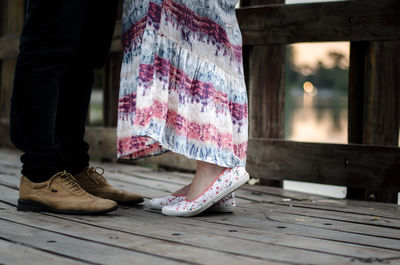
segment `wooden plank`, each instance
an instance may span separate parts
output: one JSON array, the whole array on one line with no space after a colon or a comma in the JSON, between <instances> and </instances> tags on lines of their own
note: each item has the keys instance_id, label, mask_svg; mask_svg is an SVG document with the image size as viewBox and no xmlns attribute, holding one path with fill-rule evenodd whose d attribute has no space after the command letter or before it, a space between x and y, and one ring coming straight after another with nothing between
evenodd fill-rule
<instances>
[{"instance_id":1,"label":"wooden plank","mask_svg":"<svg viewBox=\"0 0 400 265\"><path fill-rule=\"evenodd\" d=\"M357 214L365 216L376 216L384 218L388 218L398 220L400 220L400 207L399 205L384 203L361 201L353 200L323 199L311 200L313 201L307 200L297 201L283 202L278 204L284 204L291 207L298 207L324 210L341 213L346 213Z\"/></svg>"},{"instance_id":2,"label":"wooden plank","mask_svg":"<svg viewBox=\"0 0 400 265\"><path fill-rule=\"evenodd\" d=\"M269 212L271 208L272 207L269 207L265 209L268 209ZM3 198L5 197L3 196L2 196ZM291 208L286 208L289 209ZM243 214L242 212L241 214Z\"/></svg>"},{"instance_id":3,"label":"wooden plank","mask_svg":"<svg viewBox=\"0 0 400 265\"><path fill-rule=\"evenodd\" d=\"M319 216L327 220L331 219L339 221L348 221L359 222L364 224L400 228L400 214L396 214L398 219L386 216L387 210L382 217L381 211L377 211L369 205L369 207L358 208L350 207L347 211L339 201L329 200L329 202L335 202L337 208L327 207L320 204L327 200L314 201L312 205L307 205L307 201L302 203L297 201L283 202L281 198L270 196L260 193L255 193L259 196L249 194L245 187L236 192L238 206L240 208L251 208L255 211L260 211L264 212L266 209L278 212L284 212L288 211L294 214L307 214L307 216ZM124 180L121 176L110 174L110 170L107 167L107 178L112 185L141 194L147 198L151 198L164 195L175 190L180 186L170 188L160 185L161 183L152 184L151 182L146 185L140 184L134 180L138 178L134 176L129 176L129 181ZM11 177L8 176L9 172L5 172L0 167L0 173L2 177L0 184L1 185L17 190L19 178L15 176ZM389 213L395 213L398 211L398 207L389 207ZM271 189L264 186L257 188Z\"/></svg>"},{"instance_id":4,"label":"wooden plank","mask_svg":"<svg viewBox=\"0 0 400 265\"><path fill-rule=\"evenodd\" d=\"M145 254L127 247L129 241L119 247L105 242L97 242L94 240L86 240L79 236L80 232L73 228L66 229L65 221L58 219L59 225L59 229L47 229L46 226L52 227L49 218L42 219L44 229L36 229L36 227L29 224L23 224L18 221L14 222L4 219L3 214L0 221L2 229L0 232L0 238L9 238L18 243L60 255L82 262L100 264L131 264L135 262L139 264L169 264L177 264L179 260L173 260L165 258L155 254ZM108 241L112 242L114 237L118 237L108 232ZM73 237L66 231L75 230L76 232ZM99 230L97 233L101 233Z\"/></svg>"},{"instance_id":5,"label":"wooden plank","mask_svg":"<svg viewBox=\"0 0 400 265\"><path fill-rule=\"evenodd\" d=\"M146 198L152 198L164 196L173 192L190 183L191 179L185 178L185 181L171 181L171 177L169 172L142 172L132 167L126 172L112 170L107 166L105 176L110 183L111 184L117 187L129 190L140 194ZM285 197L280 194L277 195L266 192L260 192L260 189L254 191L254 186L245 185L242 189L236 192L236 203L241 204L252 202L280 202L287 199L289 197ZM20 174L20 166L10 168L9 164L7 168L1 167L2 163L0 161L0 174L2 175L2 179L0 179L0 184L18 190ZM290 191L284 194L290 197L298 199L299 195ZM308 195L310 199L323 198L320 196ZM302 194L302 199L307 198L307 194ZM94 166L105 166L100 164L91 164Z\"/></svg>"},{"instance_id":6,"label":"wooden plank","mask_svg":"<svg viewBox=\"0 0 400 265\"><path fill-rule=\"evenodd\" d=\"M135 173L133 174L126 175L107 169L105 176L110 183L111 184L117 187L129 190L140 194L146 198L152 198L165 196L179 189L183 186L191 182L188 178L184 183L179 183L163 180L161 176L165 177L165 173L156 174L158 172L150 172L143 173L136 171L133 167L130 171ZM2 185L13 189L18 190L20 175L20 168L5 168L0 166L0 174L3 176L0 180L0 185ZM259 194L256 194L250 191L244 190L237 194L236 201L238 203L253 201L261 201ZM282 197L268 195L264 194L262 198L262 202L282 201ZM155 179L153 178L159 174L160 179ZM96 167L96 164L92 165Z\"/></svg>"},{"instance_id":7,"label":"wooden plank","mask_svg":"<svg viewBox=\"0 0 400 265\"><path fill-rule=\"evenodd\" d=\"M301 224L305 226L309 226L314 228L318 227L320 228L329 227L331 230L336 231L349 232L367 235L372 236L379 239L384 238L398 240L400 239L400 234L399 229L378 229L378 226L371 226L359 225L358 227L356 223L352 223L340 222L333 220L326 220L326 219L314 216L312 217L308 216L294 215L290 213L276 212L273 211L265 213L265 216L268 220L280 222L283 225L287 223L297 224Z\"/></svg>"},{"instance_id":8,"label":"wooden plank","mask_svg":"<svg viewBox=\"0 0 400 265\"><path fill-rule=\"evenodd\" d=\"M22 245L18 243L14 243L9 241L9 239L5 240L0 239L0 263L3 264L24 265L28 264L32 265L37 264L49 264L72 265L78 264L76 265L89 264L72 259L70 259L40 250Z\"/></svg>"},{"instance_id":9,"label":"wooden plank","mask_svg":"<svg viewBox=\"0 0 400 265\"><path fill-rule=\"evenodd\" d=\"M275 212L280 212L289 213L297 215L302 215L311 217L316 216L328 220L332 220L350 222L355 224L358 223L374 226L385 227L391 228L400 229L400 219L395 217L379 216L379 212L375 212L373 208L368 208L358 209L358 212L351 212L349 206L349 210L333 209L326 209L321 202L317 201L311 206L307 205L307 202L293 202L289 203L285 202L274 202L274 204L280 205L272 210ZM392 210L392 213L396 213L398 210ZM290 206L288 207L279 207L281 206ZM396 217L400 217L398 213Z\"/></svg>"},{"instance_id":10,"label":"wooden plank","mask_svg":"<svg viewBox=\"0 0 400 265\"><path fill-rule=\"evenodd\" d=\"M400 191L400 179L396 177L400 171L400 149L395 147L353 145L304 143L270 139L249 139L249 149L247 161L248 165L247 168L251 176L258 177L263 177L271 179L285 179L305 181L317 183L348 186L370 188L376 188Z\"/></svg>"},{"instance_id":11,"label":"wooden plank","mask_svg":"<svg viewBox=\"0 0 400 265\"><path fill-rule=\"evenodd\" d=\"M383 42L362 42L352 43L351 52L349 94L349 142L366 144L398 146L398 139L400 123L400 103L398 99L400 98L400 59L400 41L385 41ZM397 191L389 192L378 188L372 189L358 189L351 186L348 190L348 198L390 202L397 203ZM387 182L392 182L397 180L387 178Z\"/></svg>"},{"instance_id":12,"label":"wooden plank","mask_svg":"<svg viewBox=\"0 0 400 265\"><path fill-rule=\"evenodd\" d=\"M34 233L43 233L48 231L57 234L68 235L74 238L85 240L84 244L76 242L85 249L87 243L94 242L111 247L111 251L104 253L111 259L115 259L115 254L111 255L115 246L119 249L133 249L137 251L153 254L156 257L170 258L176 261L184 261L189 263L204 264L209 264L209 260L212 259L214 264L224 264L224 262L233 262L233 264L245 264L242 262L249 262L252 264L280 264L282 263L272 261L255 259L230 252L222 251L218 248L194 246L180 237L173 235L180 232L179 230L164 230L165 234L160 230L140 222L135 223L136 229L125 229L121 227L105 227L101 225L108 218L95 218L94 226L84 221L85 217L79 218L83 220L76 222L79 220L71 216L72 222L69 217L61 218L36 214L34 218L25 215L21 215L17 218L11 214L5 213L8 219L25 226L29 226L36 228ZM139 230L153 233L154 237L141 236ZM130 254L131 260L136 254ZM98 219L103 219L103 221L97 222ZM128 222L129 218L123 217ZM100 245L96 251L100 251ZM164 240L156 238L166 238ZM191 237L188 233L187 238ZM31 218L31 223L28 222ZM200 242L198 244L205 244Z\"/></svg>"},{"instance_id":13,"label":"wooden plank","mask_svg":"<svg viewBox=\"0 0 400 265\"><path fill-rule=\"evenodd\" d=\"M342 216L341 218L323 216L330 212L326 211L323 211L323 214L317 214L317 212L310 212L310 214L317 215L326 220L335 219L335 218L340 221L350 222L354 218L363 224L370 225L376 225L380 227L392 227L396 228L400 227L400 223L395 219L391 219L387 217L381 217L374 215L374 211L370 207L363 210L366 215L368 211L369 216L361 215L357 216L346 214L342 214L335 211L335 215ZM249 199L260 202L269 202L278 203L282 201L280 198L272 198L272 199L265 195L261 196L253 196L248 194L248 191L245 190L246 188L240 190L236 193L239 198L244 198ZM248 207L251 207L255 210L259 210L263 213L266 208L270 210L272 206L268 204L264 204L260 208L259 204L255 205L248 202ZM154 187L154 189L165 189L166 187L161 184L155 185L149 185L150 187ZM307 212L307 209L305 207L301 207L303 212ZM131 183L135 183L135 179L131 177ZM392 208L391 211L394 212L399 208ZM294 202L289 204L291 207L297 203ZM283 213L284 209L288 209L287 207L283 207ZM318 207L317 203L314 207ZM375 229L379 231L379 228ZM273 208L276 209L275 205ZM177 188L173 188L173 190ZM398 217L400 217L398 213ZM283 203L280 204L284 205Z\"/></svg>"},{"instance_id":14,"label":"wooden plank","mask_svg":"<svg viewBox=\"0 0 400 265\"><path fill-rule=\"evenodd\" d=\"M111 184L117 187L129 190L140 194L146 198L152 198L165 196L179 189L186 184L190 183L190 179L186 179L184 183L178 183L169 181L165 182L161 177L162 175L165 179L165 173L160 172L142 173L133 167L131 167L130 171L135 173L127 175L107 169L105 176L110 183ZM8 164L7 168L1 166L2 164L0 161L0 173L2 177L0 180L0 185L2 185L13 189L18 190L20 175L20 167L10 167ZM251 192L243 191L243 194L238 194L236 200L237 203L256 201L260 200L258 194L254 194ZM265 195L263 197L263 201L281 201L281 197ZM158 175L160 176L157 180L153 177ZM100 165L92 164L95 166L102 166Z\"/></svg>"},{"instance_id":15,"label":"wooden plank","mask_svg":"<svg viewBox=\"0 0 400 265\"><path fill-rule=\"evenodd\" d=\"M51 230L66 226L65 222L69 220L76 224L67 226L65 233L71 234L71 236L85 237L89 235L97 241L102 240L101 237L110 233L114 232L113 240L108 241L112 243L121 241L125 241L127 236L131 237L137 234L146 234L150 237L167 238L173 241L183 242L187 245L202 245L207 244L208 248L218 250L222 253L227 252L239 252L231 249L239 248L250 255L257 253L264 252L263 256L268 255L274 260L294 260L296 254L297 260L296 264L333 264L328 262L328 260L337 264L358 264L356 260L373 255L382 259L386 259L395 257L397 253L391 251L360 247L348 245L344 246L338 243L330 243L331 248L330 250L325 247L322 251L314 252L314 243L324 243L319 240L296 238L290 235L288 239L292 239L304 247L294 248L287 248L279 246L280 239L288 237L281 234L264 234L263 237L258 237L255 230L252 234L247 234L247 239L241 239L233 237L245 229L236 227L234 231L225 236L211 228L212 224L197 231L193 229L193 223L188 220L191 225L187 225L187 221L182 222L178 220L179 224L176 224L174 218L166 218L167 225L159 218L155 218L155 214L147 213L147 217L138 221L130 215L124 215L124 213L129 211L123 210L121 214L115 217L113 222L109 222L103 218L89 217L84 216L78 219L72 216L68 216L53 219L47 216L31 218L32 220L29 225L42 229ZM22 216L18 216L19 219L12 215L6 214L7 218L24 223L30 221L28 217ZM348 254L344 258L342 254L332 254L337 247ZM281 248L281 252L275 252L275 255L271 255L273 250L277 250ZM261 244L260 240L269 242L272 244ZM224 240L230 240L230 243L221 244ZM248 240L254 236L257 237L257 240ZM235 245L241 241L245 244L242 245ZM351 248L353 252L346 251L346 248ZM269 260L259 260L260 264ZM45 226L45 220L48 220L49 225ZM290 240L286 240L286 244L290 244ZM60 225L60 219L64 225ZM227 234L226 229L222 233ZM299 240L306 240L303 243ZM149 219L150 215L154 217ZM305 248L310 251L304 251ZM72 232L72 227L75 227Z\"/></svg>"},{"instance_id":16,"label":"wooden plank","mask_svg":"<svg viewBox=\"0 0 400 265\"><path fill-rule=\"evenodd\" d=\"M261 218L247 217L241 214L242 215L228 216L224 216L219 218L215 216L204 216L198 217L199 220L211 222L215 224L222 224L234 226L243 227L260 231L268 231L270 232L301 236L308 238L322 239L326 241L332 241L346 243L356 244L360 246L369 246L371 247L399 251L398 243L398 239L380 238L366 234L362 234L326 229L326 227L322 228L307 226L300 222L294 223L271 220L266 218L267 217Z\"/></svg>"},{"instance_id":17,"label":"wooden plank","mask_svg":"<svg viewBox=\"0 0 400 265\"><path fill-rule=\"evenodd\" d=\"M131 216L135 218L136 217L136 213L132 213L134 214ZM240 215L244 216L246 215L242 214ZM254 222L254 220L250 222L250 223ZM320 232L323 233L327 233L325 232ZM279 232L279 229L275 229L278 230ZM2 196L3 198L5 197L3 196ZM392 242L391 244L393 244ZM153 219L154 219L154 218L153 217ZM129 219L129 221L130 221L130 220ZM215 221L215 220L214 219L214 221ZM361 242L362 242L362 241L361 240Z\"/></svg>"},{"instance_id":18,"label":"wooden plank","mask_svg":"<svg viewBox=\"0 0 400 265\"><path fill-rule=\"evenodd\" d=\"M236 10L237 17L240 25L243 38L244 45L256 45L287 44L299 42L349 41L395 40L400 38L400 22L397 16L397 11L400 7L400 3L396 0L385 0L381 1L367 0L351 0L328 3L317 3L286 5L272 5L240 8ZM116 35L112 45L112 51L117 52L122 51L120 40L120 35ZM245 0L244 3L250 2Z\"/></svg>"},{"instance_id":19,"label":"wooden plank","mask_svg":"<svg viewBox=\"0 0 400 265\"><path fill-rule=\"evenodd\" d=\"M121 173L120 179L133 179L138 177L146 179L163 181L161 183L170 183L177 184L182 186L187 184L193 179L193 173L185 173L173 171L167 171L155 172L149 169L140 167L133 167L129 165L110 163L103 163L97 165L106 167L108 172L114 172ZM322 196L301 192L286 190L279 188L261 185L245 185L239 190L243 190L257 194L262 194L264 201L266 197L275 201L282 201L283 199L302 200L310 200L308 201L316 200L329 199L325 196Z\"/></svg>"},{"instance_id":20,"label":"wooden plank","mask_svg":"<svg viewBox=\"0 0 400 265\"><path fill-rule=\"evenodd\" d=\"M307 208L312 208L343 213L356 213L367 216L378 216L384 218L395 218L400 219L399 206L385 203L375 203L356 201L332 199L322 196L264 186L254 186L246 185L239 190L239 197L248 198L246 194L241 191L251 192L259 196L259 202L265 201L282 202L283 199L291 199L291 201L285 204L293 206ZM194 175L192 174L174 172L156 171L146 168L129 165L110 163L92 163L93 166L100 166L106 169L105 176L114 184L141 193L150 198L156 196L163 195L189 183ZM8 185L13 185L17 190L20 174L20 170L21 164L18 158L20 153L12 150L2 149L0 153L0 174L2 174L2 181L8 182ZM259 207L254 204L250 207Z\"/></svg>"},{"instance_id":21,"label":"wooden plank","mask_svg":"<svg viewBox=\"0 0 400 265\"><path fill-rule=\"evenodd\" d=\"M302 192L294 191L290 190L286 190L282 188L266 186L264 185L244 185L246 186L242 188L244 189L256 193L261 193L259 194L274 196L279 197L283 199L288 199L297 201L301 201L305 200L312 201L325 199L329 199L329 197Z\"/></svg>"},{"instance_id":22,"label":"wooden plank","mask_svg":"<svg viewBox=\"0 0 400 265\"><path fill-rule=\"evenodd\" d=\"M271 211L271 207L270 206L265 209L268 209L268 211ZM325 221L328 220L332 218L324 218L322 219L327 219L323 222L327 222ZM379 232L379 228L374 231L375 232ZM244 212L241 212L238 214L243 213L244 215ZM260 212L263 214L264 211ZM246 214L249 215L248 211ZM358 227L359 227L357 224L355 225ZM345 219L345 221L349 221L347 220ZM274 210L276 208L275 206ZM314 213L313 213L314 215L316 214ZM291 208L286 208L289 209ZM283 208L285 208L284 206ZM250 215L252 215L251 213ZM331 226L330 228L332 228ZM391 234L390 232L389 234Z\"/></svg>"},{"instance_id":23,"label":"wooden plank","mask_svg":"<svg viewBox=\"0 0 400 265\"><path fill-rule=\"evenodd\" d=\"M344 216L346 221L347 216L357 213L357 216L352 216L356 219L366 219L365 224L372 224L370 218L374 218L373 223L380 223L377 221L385 221L388 226L396 224L396 219L400 220L399 206L395 205L379 203L369 203L354 201L339 200L327 199L326 197L297 192L289 191L273 187L246 185L236 192L240 197L252 200L245 203L256 209L262 209L267 206L276 208L277 205L263 204L262 208L259 204L253 204L254 198L259 198L255 201L262 202L269 201L275 204L301 208L305 211L309 209L316 209L317 213L321 211L328 214L332 212L339 216ZM157 196L157 192L170 192L190 182L192 174L183 174L183 175L171 172L155 172L150 169L134 166L120 165L108 163L100 164L95 164L92 166L102 166L106 168L106 177L113 184L120 187L137 192L145 192L150 197ZM1 184L17 190L20 176L20 164L16 152L5 152L9 156L4 157L4 151L0 153L0 174L2 175ZM284 202L283 198L291 198L290 202ZM246 194L251 191L257 197Z\"/></svg>"},{"instance_id":24,"label":"wooden plank","mask_svg":"<svg viewBox=\"0 0 400 265\"><path fill-rule=\"evenodd\" d=\"M400 186L400 180L397 176L397 172L400 172L400 149L395 147L334 144L307 143L270 139L254 139L250 138L247 162L247 168L251 176L277 180L286 179L305 181L317 183L348 186L364 188L384 188L388 190L398 191ZM115 129L88 128L86 138L92 147L91 152L92 157L103 157L110 158L115 157L114 151L109 151L116 146ZM185 160L176 160L174 165L178 168L184 167ZM162 157L158 158L161 165L166 164L175 157L171 154L171 159L162 162Z\"/></svg>"},{"instance_id":25,"label":"wooden plank","mask_svg":"<svg viewBox=\"0 0 400 265\"><path fill-rule=\"evenodd\" d=\"M399 230L400 221L399 216L396 212L399 209L388 211L381 211L380 209L370 208L357 209L357 212L351 212L351 207L344 210L326 207L323 200L310 202L306 201L299 202L295 201L290 202L280 201L264 202L262 196L260 201L250 201L238 202L235 214L243 214L248 215L249 211L251 217L263 217L266 212L286 213L298 217L298 216L315 217L326 225L332 225L331 220L340 222L338 226L339 228L341 222L350 223L356 227L360 224L368 230L369 226L372 230L374 226L395 229L395 230L388 230L384 229L384 231L392 231L398 235L400 232L396 230ZM329 229L333 229L333 227L328 227Z\"/></svg>"},{"instance_id":26,"label":"wooden plank","mask_svg":"<svg viewBox=\"0 0 400 265\"><path fill-rule=\"evenodd\" d=\"M398 146L398 142L400 122L400 54L400 41L387 41L383 42L370 42L366 56L366 61L364 77L364 102L363 144L383 145Z\"/></svg>"},{"instance_id":27,"label":"wooden plank","mask_svg":"<svg viewBox=\"0 0 400 265\"><path fill-rule=\"evenodd\" d=\"M365 224L389 226L395 225L400 219L399 207L393 205L375 203L358 206L358 201L330 200L324 199L320 196L312 196L307 197L307 194L302 194L301 198L295 191L293 196L292 192L282 190L282 193L278 193L279 189L271 187L261 186L251 186L247 185L236 192L238 207L250 208L260 210L271 209L275 209L279 210L277 206L286 206L279 209L284 211L287 209L294 210L294 207L301 208L305 213L310 209L316 209L312 214L318 213L321 211L328 214L333 213L337 216L344 216L337 219L348 221L349 213L354 219L363 220ZM170 179L171 175L166 172L158 174L155 172L138 173L137 169L131 167L129 175L116 174L106 166L106 177L112 185L138 193L142 194L145 198L152 198L162 196L176 190L183 185L190 181L180 182L166 181L163 179ZM19 181L19 169L8 170L1 166L0 171L1 176L0 185L2 185L17 190ZM292 198L291 202L284 202L288 198ZM171 185L166 183L174 183L178 185ZM150 182L143 181L148 178ZM278 195L271 196L270 193ZM265 204L267 202L274 204ZM356 213L356 217L352 215ZM153 181L158 179L160 181Z\"/></svg>"},{"instance_id":28,"label":"wooden plank","mask_svg":"<svg viewBox=\"0 0 400 265\"><path fill-rule=\"evenodd\" d=\"M305 227L301 225L288 223L284 224L279 222L271 221L266 222L258 218L247 218L247 221L244 220L246 215L242 213L241 215L204 216L200 216L194 219L188 220L188 225L191 230L193 227L199 227L205 225L204 220L211 221L210 226L218 227L218 224L228 226L224 228L222 227L214 231L208 227L209 231L215 232L221 232L230 230L239 231L246 229L255 229L254 233L259 235L262 238L269 238L276 243L276 239L270 235L263 235L264 232L281 234L294 235L316 238L330 241L331 240L343 243L344 242L386 249L396 249L396 240L384 238L377 238L369 236L342 232L316 228ZM125 227L137 227L136 221L146 223L151 223L153 228L157 219L166 227L169 219L157 218L157 214L144 212L137 209L133 213L126 208L123 215L131 216L125 221L112 219L118 226ZM0 186L1 199L5 199L9 201L15 201L11 198L16 196L16 191L11 190ZM179 226L181 230L181 218L172 218L171 222ZM96 224L98 218L88 220L88 224ZM4 195L3 190L14 192L14 195L5 193ZM82 217L78 217L77 221L82 223ZM304 244L309 246L313 246L306 242ZM235 233L230 236L237 236L236 231ZM118 216L122 216L120 211ZM40 221L42 224L47 222ZM319 245L323 246L322 241ZM249 238L248 234L245 238ZM106 222L107 220L102 220Z\"/></svg>"},{"instance_id":29,"label":"wooden plank","mask_svg":"<svg viewBox=\"0 0 400 265\"><path fill-rule=\"evenodd\" d=\"M300 42L343 41L400 40L400 21L398 18L398 10L400 10L400 3L396 0L385 0L381 1L367 0L362 1L344 1L328 3L294 4L296 5L273 5L256 7L240 8L237 12L237 17L241 28L244 44L249 45L280 44L286 44Z\"/></svg>"},{"instance_id":30,"label":"wooden plank","mask_svg":"<svg viewBox=\"0 0 400 265\"><path fill-rule=\"evenodd\" d=\"M344 255L352 256L356 253L356 259L362 257L369 257L373 256L380 259L385 259L393 257L394 253L390 251L373 249L368 247L358 247L358 246L341 243L318 240L285 235L281 233L272 233L253 231L245 228L231 227L227 226L223 228L215 231L217 234L226 233L228 231L235 231L228 234L234 237L241 237L245 239L251 238L258 241L265 242L271 242L274 244L286 244L291 246L295 245L298 247L311 249L324 252L329 252ZM161 224L164 229L171 229L166 233L175 233L176 226L185 231L178 230L180 234L193 230L193 224L188 224L188 220L182 219L174 220L166 219L164 223L160 218L152 218L151 220L158 221L151 225L155 228ZM216 224L201 222L196 227L196 231L202 233L207 234L215 228ZM136 223L139 222L139 226L147 222L148 219L143 220L142 213L140 210L138 219L132 216L134 223L126 226L127 227L136 227ZM34 217L34 224L40 221L43 225L46 221L37 220ZM123 239L125 235L120 238L118 231L114 238ZM95 234L97 231L88 231ZM50 223L52 223L52 217L50 217ZM82 223L82 219L77 222ZM150 213L144 213L148 215ZM18 218L17 221L21 221ZM121 225L124 226L123 222ZM130 221L125 218L125 220Z\"/></svg>"},{"instance_id":31,"label":"wooden plank","mask_svg":"<svg viewBox=\"0 0 400 265\"><path fill-rule=\"evenodd\" d=\"M123 215L131 216L135 222L140 222L144 223L153 216L152 226L156 227L160 225L164 228L173 230L178 229L182 233L188 233L196 226L195 233L223 235L235 238L241 238L281 246L287 246L315 251L319 251L332 254L348 256L361 257L365 255L368 250L370 256L375 251L369 247L366 248L348 244L342 249L339 245L344 243L331 242L328 240L313 240L300 236L296 236L289 234L295 230L289 228L290 232L287 234L285 229L276 227L288 225L287 224L266 221L271 225L270 230L261 231L257 229L248 228L244 223L238 227L227 222L223 224L219 224L219 220L233 219L237 218L233 215L227 215L223 216L213 215L204 215L200 216L194 220L182 219L164 220L161 218L154 218L156 213L150 213L140 209L136 214L129 211L123 211ZM359 253L359 256L355 253L359 251L364 252L363 254ZM393 255L393 251L386 254ZM123 222L128 219L121 218ZM303 225L303 229L310 230L306 228ZM239 217L243 219L243 214ZM329 235L331 231L326 231ZM349 249L346 252L345 248ZM352 252L349 251L353 248Z\"/></svg>"},{"instance_id":32,"label":"wooden plank","mask_svg":"<svg viewBox=\"0 0 400 265\"><path fill-rule=\"evenodd\" d=\"M327 184L364 187L368 186L375 187L385 187L390 188L389 184L395 189L400 185L397 183L387 183L386 180L393 180L399 170L400 164L400 151L398 148L375 146L324 144L319 144L309 143L292 142L280 140L254 139L249 139L248 168L251 176L272 179L288 179L308 181L313 182ZM115 129L93 129L93 135L88 129L86 138L89 142L90 146L94 147L91 151L92 156L100 155L104 157L110 156L114 156L114 152L108 151L113 147L115 151Z\"/></svg>"},{"instance_id":33,"label":"wooden plank","mask_svg":"<svg viewBox=\"0 0 400 265\"><path fill-rule=\"evenodd\" d=\"M294 5L272 5L254 8L241 8L237 10L237 15L241 28L243 39L245 45L280 44L286 44L298 42L341 41L359 41L382 40L392 40L400 38L400 23L398 19L396 10L399 10L399 2L395 0L385 0L383 1L349 1L329 3L298 4ZM112 52L118 52L122 51L120 43L120 25L117 23L116 34L112 46ZM17 46L10 44L10 50L17 51ZM300 14L296 17L292 14Z\"/></svg>"}]
</instances>

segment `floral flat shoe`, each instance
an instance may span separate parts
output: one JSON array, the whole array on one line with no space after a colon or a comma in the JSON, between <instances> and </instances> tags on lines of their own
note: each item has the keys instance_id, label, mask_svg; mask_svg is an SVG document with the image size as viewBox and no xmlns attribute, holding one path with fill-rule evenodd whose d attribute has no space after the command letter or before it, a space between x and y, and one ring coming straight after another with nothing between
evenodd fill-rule
<instances>
[{"instance_id":1,"label":"floral flat shoe","mask_svg":"<svg viewBox=\"0 0 400 265\"><path fill-rule=\"evenodd\" d=\"M172 194L167 196L158 198L151 199L148 203L148 206L153 209L160 210L165 206L169 205L173 205L182 201L186 199L186 195L176 195ZM236 205L235 200L235 195L236 194L232 193L227 196L223 198L212 206L211 206L209 210L215 212L233 212L234 209Z\"/></svg>"},{"instance_id":2,"label":"floral flat shoe","mask_svg":"<svg viewBox=\"0 0 400 265\"><path fill-rule=\"evenodd\" d=\"M243 185L249 180L249 176L244 167L237 167L233 168L226 169L211 183L207 189L197 197L190 201L186 199L171 205L167 205L162 208L162 213L166 215L175 216L181 216L185 217L192 216L196 215L206 210L226 196L230 194Z\"/></svg>"}]
</instances>

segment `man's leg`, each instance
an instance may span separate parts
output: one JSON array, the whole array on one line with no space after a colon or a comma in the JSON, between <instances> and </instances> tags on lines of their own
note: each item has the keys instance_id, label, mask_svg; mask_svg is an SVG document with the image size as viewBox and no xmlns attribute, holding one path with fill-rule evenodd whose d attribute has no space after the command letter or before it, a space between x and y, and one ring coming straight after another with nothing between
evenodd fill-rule
<instances>
[{"instance_id":1,"label":"man's leg","mask_svg":"<svg viewBox=\"0 0 400 265\"><path fill-rule=\"evenodd\" d=\"M84 140L85 126L93 81L92 66L87 63L76 58L75 62L71 64L69 68L61 78L59 96L59 100L57 108L56 135L60 142L61 146L61 150L63 158L66 163L66 170L74 175L80 172L89 165L88 145Z\"/></svg>"},{"instance_id":2,"label":"man's leg","mask_svg":"<svg viewBox=\"0 0 400 265\"><path fill-rule=\"evenodd\" d=\"M12 99L10 125L12 142L24 153L21 158L23 165L22 173L32 181L41 182L48 179L54 174L65 169L66 162L63 158L60 150L61 144L55 132L58 103L60 95L59 86L61 77L73 58L81 39L87 5L87 0L28 0L27 5L27 12L25 25L21 36L20 51L17 61Z\"/></svg>"},{"instance_id":3,"label":"man's leg","mask_svg":"<svg viewBox=\"0 0 400 265\"><path fill-rule=\"evenodd\" d=\"M21 37L20 53L17 60L11 110L11 139L16 146L24 152L21 158L23 165L17 210L26 211L49 211L62 213L85 214L97 214L109 212L115 210L117 206L116 202L95 197L84 190L68 172L64 171L68 167L68 162L62 154L62 142L56 133L59 100L63 95L60 90L60 80L73 61L77 53L83 30L87 8L87 0L28 0L27 5L27 13L26 22Z\"/></svg>"},{"instance_id":4,"label":"man's leg","mask_svg":"<svg viewBox=\"0 0 400 265\"><path fill-rule=\"evenodd\" d=\"M83 140L84 135L88 108L92 85L93 83L92 68L101 68L105 63L112 39L118 2L114 0L88 0L88 11L82 41L79 46L78 52L74 59L74 63L70 67L63 77L60 87L60 97L57 115L57 136L61 141L64 158L68 161L68 171L71 172L85 190L94 195L106 199L110 199L122 204L127 204L132 205L142 202L143 198L139 195L115 188L107 183L100 172L93 168L87 168L89 157L87 153L88 149L88 144Z\"/></svg>"},{"instance_id":5,"label":"man's leg","mask_svg":"<svg viewBox=\"0 0 400 265\"><path fill-rule=\"evenodd\" d=\"M57 117L56 130L58 139L61 141L63 155L68 164L67 170L72 174L76 174L80 172L88 166L89 162L88 150L89 146L84 140L84 135L88 109L93 82L93 78L92 69L104 66L111 43L115 24L118 1L112 0L89 0L81 41L72 62L67 69L61 78L60 87L60 96L57 111Z\"/></svg>"}]
</instances>

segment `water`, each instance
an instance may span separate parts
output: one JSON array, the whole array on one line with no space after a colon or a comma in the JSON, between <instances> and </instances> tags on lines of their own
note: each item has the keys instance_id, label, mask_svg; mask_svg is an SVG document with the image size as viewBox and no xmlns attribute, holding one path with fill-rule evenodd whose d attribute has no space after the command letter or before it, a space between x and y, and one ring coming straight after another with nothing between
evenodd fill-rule
<instances>
[{"instance_id":1,"label":"water","mask_svg":"<svg viewBox=\"0 0 400 265\"><path fill-rule=\"evenodd\" d=\"M320 91L318 96L311 96L303 92L299 93L300 89L290 90L287 100L285 110L286 117L285 126L286 124L285 138L289 140L307 142L317 142L347 144L347 123L348 119L347 114L348 110L347 105L347 96L339 93L324 91ZM347 188L343 186L326 185L296 181L284 180L283 187L285 189L309 193L337 198L346 198ZM400 192L398 195L398 203L400 206Z\"/></svg>"},{"instance_id":2,"label":"water","mask_svg":"<svg viewBox=\"0 0 400 265\"><path fill-rule=\"evenodd\" d=\"M347 143L347 96L340 93L327 90L320 89L317 96L307 94L298 89L288 90L290 95L287 96L285 104L285 138L289 140L307 142L315 142L338 143L344 144Z\"/></svg>"}]
</instances>

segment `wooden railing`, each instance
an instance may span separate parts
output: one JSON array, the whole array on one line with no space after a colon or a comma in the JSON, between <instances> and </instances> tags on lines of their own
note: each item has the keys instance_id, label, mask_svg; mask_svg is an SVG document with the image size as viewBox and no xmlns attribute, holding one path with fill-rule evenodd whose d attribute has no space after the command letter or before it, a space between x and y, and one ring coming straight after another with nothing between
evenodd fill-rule
<instances>
[{"instance_id":1,"label":"wooden railing","mask_svg":"<svg viewBox=\"0 0 400 265\"><path fill-rule=\"evenodd\" d=\"M250 133L248 156L248 170L253 177L259 177L269 184L280 185L283 179L304 181L327 184L348 186L348 198L395 202L400 188L400 151L398 140L400 121L400 20L398 16L400 9L400 0L358 0L338 2L286 5L282 4L283 0L242 0L243 8L237 9L237 16L242 32L244 44L244 64L249 96L249 113ZM321 41L351 41L349 96L348 144L331 144L292 142L283 139L284 125L284 48L287 44L299 42L319 42ZM0 0L1 27L0 38L1 83L0 98L0 142L7 145L9 102L12 80L12 72L18 50L18 34L21 29L23 20L23 0ZM106 158L116 158L115 132L120 68L121 60L120 27L118 23L105 73L106 79L104 93L104 127L88 127L86 138L90 142L92 156ZM186 169L194 169L194 162L170 153L162 156L143 160L157 163L161 165Z\"/></svg>"}]
</instances>

